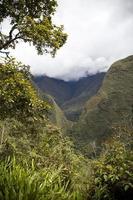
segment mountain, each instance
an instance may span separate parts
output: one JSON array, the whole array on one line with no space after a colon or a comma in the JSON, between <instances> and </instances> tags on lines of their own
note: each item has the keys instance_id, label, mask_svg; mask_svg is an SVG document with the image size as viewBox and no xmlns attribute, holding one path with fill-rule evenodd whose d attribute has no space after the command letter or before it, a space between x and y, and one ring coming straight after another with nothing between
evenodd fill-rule
<instances>
[{"instance_id":1,"label":"mountain","mask_svg":"<svg viewBox=\"0 0 133 200\"><path fill-rule=\"evenodd\" d=\"M43 99L47 102L48 102L51 107L50 111L49 109L48 117L50 121L58 127L61 128L62 132L65 133L65 132L68 128L69 127L73 126L72 125L71 122L67 120L63 112L59 106L57 104L54 99L54 98L49 95L45 93L43 93Z\"/></svg>"},{"instance_id":2,"label":"mountain","mask_svg":"<svg viewBox=\"0 0 133 200\"><path fill-rule=\"evenodd\" d=\"M70 89L70 85L66 82L62 80L54 79L56 78L51 78L47 76L35 76L34 79L35 82L39 88L40 89L44 92L48 94L53 97L54 97L55 101L59 104L57 105L61 105L66 101L71 98L72 94L71 95L72 89L71 87Z\"/></svg>"},{"instance_id":3,"label":"mountain","mask_svg":"<svg viewBox=\"0 0 133 200\"><path fill-rule=\"evenodd\" d=\"M130 123L133 123L133 55L124 59L118 61L113 64L107 73L105 77L102 85L100 89L97 94L87 101L86 105L77 124L75 126L73 132L73 136L77 143L82 146L87 147L89 143L93 144L97 141L101 141L108 137L113 131L113 128L117 128L123 126L125 126Z\"/></svg>"},{"instance_id":4,"label":"mountain","mask_svg":"<svg viewBox=\"0 0 133 200\"><path fill-rule=\"evenodd\" d=\"M34 77L34 81L37 85L40 90L54 98L55 102L59 105L65 114L68 120L74 121L78 119L85 104L87 100L91 97L96 94L102 83L105 73L98 73L98 74L85 77L77 81L65 81L45 76L36 76Z\"/></svg>"},{"instance_id":5,"label":"mountain","mask_svg":"<svg viewBox=\"0 0 133 200\"><path fill-rule=\"evenodd\" d=\"M46 93L41 90L40 89L35 82L33 76L32 78L32 84L38 93L38 94L40 97L42 99L50 105L49 112L47 114L48 119L52 122L53 125L55 125L61 129L64 134L65 132L68 128L72 126L71 122L67 120L63 112L59 106L58 106L53 97Z\"/></svg>"},{"instance_id":6,"label":"mountain","mask_svg":"<svg viewBox=\"0 0 133 200\"><path fill-rule=\"evenodd\" d=\"M89 99L96 94L100 87L102 83L103 79L105 75L105 73L98 73L98 74L90 76L85 77L76 82L73 82L73 84L75 87L74 89L72 98L65 102L64 103L61 107L65 113L65 114L67 117L69 119L73 121L77 120L79 117L82 111L84 106L88 99Z\"/></svg>"}]
</instances>

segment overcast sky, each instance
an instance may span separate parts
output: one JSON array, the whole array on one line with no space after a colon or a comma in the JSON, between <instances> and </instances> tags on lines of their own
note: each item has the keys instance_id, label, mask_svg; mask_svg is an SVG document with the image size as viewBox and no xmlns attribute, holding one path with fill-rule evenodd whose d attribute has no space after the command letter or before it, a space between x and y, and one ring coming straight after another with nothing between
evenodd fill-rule
<instances>
[{"instance_id":1,"label":"overcast sky","mask_svg":"<svg viewBox=\"0 0 133 200\"><path fill-rule=\"evenodd\" d=\"M133 0L58 0L59 5L54 19L57 24L64 24L65 30L69 36L67 42L62 49L57 52L56 58L52 58L48 55L38 56L34 48L29 46L25 44L19 44L14 53L13 53L17 58L25 63L30 65L32 73L37 74L45 74L49 76L55 77L59 77L66 80L71 79L76 79L83 76L87 73L93 74L100 71L106 71L112 63L116 60L127 56L133 54Z\"/></svg>"}]
</instances>

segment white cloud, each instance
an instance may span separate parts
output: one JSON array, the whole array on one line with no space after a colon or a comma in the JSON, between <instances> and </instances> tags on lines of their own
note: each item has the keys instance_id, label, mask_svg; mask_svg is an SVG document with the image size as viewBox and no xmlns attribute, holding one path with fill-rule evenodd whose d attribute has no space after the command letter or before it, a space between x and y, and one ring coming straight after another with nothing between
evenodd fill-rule
<instances>
[{"instance_id":1,"label":"white cloud","mask_svg":"<svg viewBox=\"0 0 133 200\"><path fill-rule=\"evenodd\" d=\"M38 56L34 48L29 46L25 44L19 44L14 53L17 58L21 60L25 63L31 65L31 69L32 73L37 74L41 74L43 73L53 77L58 77L67 79L71 78L78 78L85 75L86 71L92 74L98 71L104 71L108 69L111 63L120 58L125 57L133 53L133 10L133 0L66 0L58 0L59 5L54 21L58 24L64 24L65 30L69 35L67 43L64 46L57 54L56 58L52 58L48 55Z\"/></svg>"}]
</instances>

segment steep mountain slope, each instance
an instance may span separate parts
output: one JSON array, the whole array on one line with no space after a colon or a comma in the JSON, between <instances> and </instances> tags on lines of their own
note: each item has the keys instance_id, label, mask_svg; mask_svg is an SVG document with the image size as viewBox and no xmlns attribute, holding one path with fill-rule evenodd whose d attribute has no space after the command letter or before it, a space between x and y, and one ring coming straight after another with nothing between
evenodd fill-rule
<instances>
[{"instance_id":1,"label":"steep mountain slope","mask_svg":"<svg viewBox=\"0 0 133 200\"><path fill-rule=\"evenodd\" d=\"M40 89L44 92L48 94L53 97L54 97L55 101L60 105L61 105L66 101L71 98L72 94L72 88L70 88L70 85L66 82L62 80L57 80L59 79L52 78L45 76L38 76L34 77L34 80L38 87Z\"/></svg>"},{"instance_id":2,"label":"steep mountain slope","mask_svg":"<svg viewBox=\"0 0 133 200\"><path fill-rule=\"evenodd\" d=\"M34 77L32 77L32 84L38 93L38 95L39 95L41 99L45 100L45 102L47 102L50 107L49 112L47 114L48 119L55 125L62 129L63 132L65 132L68 128L72 126L71 122L67 120L63 112L59 106L58 106L53 97L48 94L47 93L42 91L37 85L34 80Z\"/></svg>"},{"instance_id":3,"label":"steep mountain slope","mask_svg":"<svg viewBox=\"0 0 133 200\"><path fill-rule=\"evenodd\" d=\"M65 116L63 112L59 106L57 104L53 98L54 97L52 97L49 95L45 93L43 93L43 98L46 99L44 100L48 102L51 107L50 111L49 109L48 117L51 122L60 128L61 128L63 133L69 128L67 127L71 127L72 126L71 122L68 121Z\"/></svg>"},{"instance_id":4,"label":"steep mountain slope","mask_svg":"<svg viewBox=\"0 0 133 200\"><path fill-rule=\"evenodd\" d=\"M90 143L103 140L110 134L112 133L112 128L118 126L118 127L125 124L130 123L133 119L133 55L122 60L115 62L111 67L105 77L102 86L96 95L90 99L87 103L78 123L74 128L74 132L75 132L74 136L76 140L76 142L86 146Z\"/></svg>"},{"instance_id":5,"label":"steep mountain slope","mask_svg":"<svg viewBox=\"0 0 133 200\"><path fill-rule=\"evenodd\" d=\"M53 97L55 101L61 108L64 112L68 119L73 121L77 120L85 103L91 96L95 95L98 90L100 87L103 79L105 75L105 73L98 73L98 74L90 76L85 77L77 81L67 81L59 80L54 78L50 78L46 76L40 76L34 77L34 80L38 87L44 92L48 94Z\"/></svg>"},{"instance_id":6,"label":"steep mountain slope","mask_svg":"<svg viewBox=\"0 0 133 200\"><path fill-rule=\"evenodd\" d=\"M102 83L103 79L105 75L105 73L98 73L98 74L90 76L83 78L76 82L75 83L75 90L71 99L65 102L61 107L63 110L68 119L72 120L73 121L78 120L79 117L82 111L84 106L88 99L89 99L96 94Z\"/></svg>"}]
</instances>

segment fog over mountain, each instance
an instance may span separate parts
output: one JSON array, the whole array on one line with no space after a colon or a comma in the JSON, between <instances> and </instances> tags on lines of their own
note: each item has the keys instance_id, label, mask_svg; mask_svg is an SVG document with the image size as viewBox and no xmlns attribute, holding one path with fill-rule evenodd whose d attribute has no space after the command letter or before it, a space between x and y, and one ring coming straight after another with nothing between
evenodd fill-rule
<instances>
[{"instance_id":1,"label":"fog over mountain","mask_svg":"<svg viewBox=\"0 0 133 200\"><path fill-rule=\"evenodd\" d=\"M54 18L55 24L64 24L65 30L69 36L67 42L61 50L57 53L56 58L52 58L48 55L38 56L34 48L25 44L19 44L17 48L13 53L20 60L27 64L31 65L31 69L34 74L45 74L52 77L57 77L66 80L73 79L77 79L83 76L88 72L90 74L94 74L97 72L106 71L112 63L120 58L125 57L133 53L133 32L133 0L66 0L58 0L59 8L58 6L57 12Z\"/></svg>"}]
</instances>

